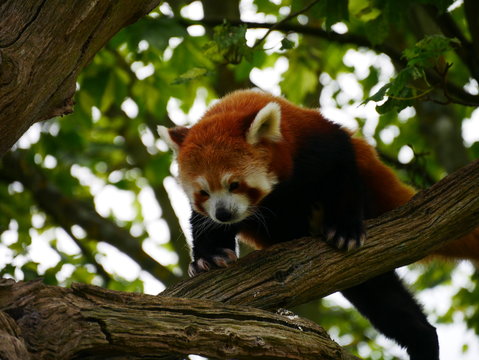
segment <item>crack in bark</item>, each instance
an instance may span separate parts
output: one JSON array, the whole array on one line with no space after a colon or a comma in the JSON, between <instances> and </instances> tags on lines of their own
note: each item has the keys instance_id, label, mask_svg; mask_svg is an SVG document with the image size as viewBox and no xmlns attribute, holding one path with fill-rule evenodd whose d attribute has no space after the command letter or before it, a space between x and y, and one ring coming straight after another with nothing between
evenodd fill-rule
<instances>
[{"instance_id":1,"label":"crack in bark","mask_svg":"<svg viewBox=\"0 0 479 360\"><path fill-rule=\"evenodd\" d=\"M108 326L104 320L99 318L91 317L86 317L85 320L86 321L93 323L95 323L99 325L101 331L105 337L106 341L111 345L114 345L114 342L112 338L111 334L108 329Z\"/></svg>"},{"instance_id":2,"label":"crack in bark","mask_svg":"<svg viewBox=\"0 0 479 360\"><path fill-rule=\"evenodd\" d=\"M19 32L16 38L15 38L9 43L2 45L0 45L0 49L2 48L6 48L16 43L30 26L38 17L45 4L48 0L43 0L43 1L39 6L35 13L30 21L28 21L25 25Z\"/></svg>"}]
</instances>

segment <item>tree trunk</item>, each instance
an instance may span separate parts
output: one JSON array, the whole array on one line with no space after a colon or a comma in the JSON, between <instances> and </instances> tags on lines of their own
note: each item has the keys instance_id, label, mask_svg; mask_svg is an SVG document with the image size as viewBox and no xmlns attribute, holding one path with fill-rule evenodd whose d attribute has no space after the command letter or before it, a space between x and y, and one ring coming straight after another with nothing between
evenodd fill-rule
<instances>
[{"instance_id":1,"label":"tree trunk","mask_svg":"<svg viewBox=\"0 0 479 360\"><path fill-rule=\"evenodd\" d=\"M124 27L150 12L153 8L159 4L161 0L101 0L71 0L67 1L49 0L7 0L0 2L0 155L4 154L33 123L72 112L73 98L76 87L76 78L82 69L111 37Z\"/></svg>"},{"instance_id":2,"label":"tree trunk","mask_svg":"<svg viewBox=\"0 0 479 360\"><path fill-rule=\"evenodd\" d=\"M347 253L337 251L317 239L307 238L277 245L267 250L255 252L226 269L208 272L170 288L159 296L115 292L85 285L75 285L70 289L42 285L40 282L16 283L12 280L3 280L0 285L0 341L0 358L5 359L72 359L76 358L99 359L138 359L142 358L175 359L182 355L194 353L224 359L353 359L326 336L321 328L308 321L298 319L290 314L274 315L257 309L272 309L304 303L314 298L351 286L388 270L420 259L445 242L465 234L479 225L479 159L420 194L404 206L368 223L369 239L363 249Z\"/></svg>"}]
</instances>

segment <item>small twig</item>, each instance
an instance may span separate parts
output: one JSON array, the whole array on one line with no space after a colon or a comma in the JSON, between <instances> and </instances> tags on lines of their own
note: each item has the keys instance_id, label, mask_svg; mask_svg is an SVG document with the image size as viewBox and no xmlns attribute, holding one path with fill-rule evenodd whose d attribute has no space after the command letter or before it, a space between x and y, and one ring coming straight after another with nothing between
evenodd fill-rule
<instances>
[{"instance_id":1,"label":"small twig","mask_svg":"<svg viewBox=\"0 0 479 360\"><path fill-rule=\"evenodd\" d=\"M425 96L434 90L434 88L429 88L422 93L415 96L407 97L399 97L391 95L386 95L390 98L396 100L404 101L415 100L419 99Z\"/></svg>"},{"instance_id":2,"label":"small twig","mask_svg":"<svg viewBox=\"0 0 479 360\"><path fill-rule=\"evenodd\" d=\"M308 5L304 8L298 11L287 16L283 19L270 27L266 33L261 39L257 40L255 44L251 47L253 48L257 47L260 44L267 38L272 31L277 29L280 25L285 23L297 16L306 12L310 9L315 5L321 1L322 0L314 0Z\"/></svg>"}]
</instances>

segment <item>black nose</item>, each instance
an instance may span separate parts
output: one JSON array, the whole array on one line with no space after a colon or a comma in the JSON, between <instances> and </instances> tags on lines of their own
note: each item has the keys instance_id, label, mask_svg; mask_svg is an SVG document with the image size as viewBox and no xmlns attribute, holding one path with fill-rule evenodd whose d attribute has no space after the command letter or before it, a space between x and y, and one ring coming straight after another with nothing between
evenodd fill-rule
<instances>
[{"instance_id":1,"label":"black nose","mask_svg":"<svg viewBox=\"0 0 479 360\"><path fill-rule=\"evenodd\" d=\"M218 220L222 222L226 222L232 219L232 212L227 209L223 207L220 207L216 209L215 215L217 219Z\"/></svg>"}]
</instances>

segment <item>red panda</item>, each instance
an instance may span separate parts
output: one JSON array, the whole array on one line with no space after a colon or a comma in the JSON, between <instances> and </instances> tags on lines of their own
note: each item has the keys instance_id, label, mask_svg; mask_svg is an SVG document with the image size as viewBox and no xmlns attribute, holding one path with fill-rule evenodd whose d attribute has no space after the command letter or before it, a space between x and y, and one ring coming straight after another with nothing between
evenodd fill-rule
<instances>
[{"instance_id":1,"label":"red panda","mask_svg":"<svg viewBox=\"0 0 479 360\"><path fill-rule=\"evenodd\" d=\"M324 118L317 110L301 108L282 98L251 90L243 90L231 93L209 108L200 121L192 127L158 128L159 134L176 153L179 167L178 178L192 205L191 223L193 240L192 249L193 260L189 268L190 276L217 267L224 267L236 260L236 237L260 250L276 243L311 235L323 234L326 240L338 248L348 250L361 246L366 237L363 220L375 217L407 202L415 191L398 180L392 171L380 161L374 149L363 140L356 138L336 124ZM438 341L435 328L429 324L420 307L392 271L343 291L343 295L380 331L406 348L412 360L439 359ZM462 238L438 251L442 255L479 258L479 238Z\"/></svg>"}]
</instances>

